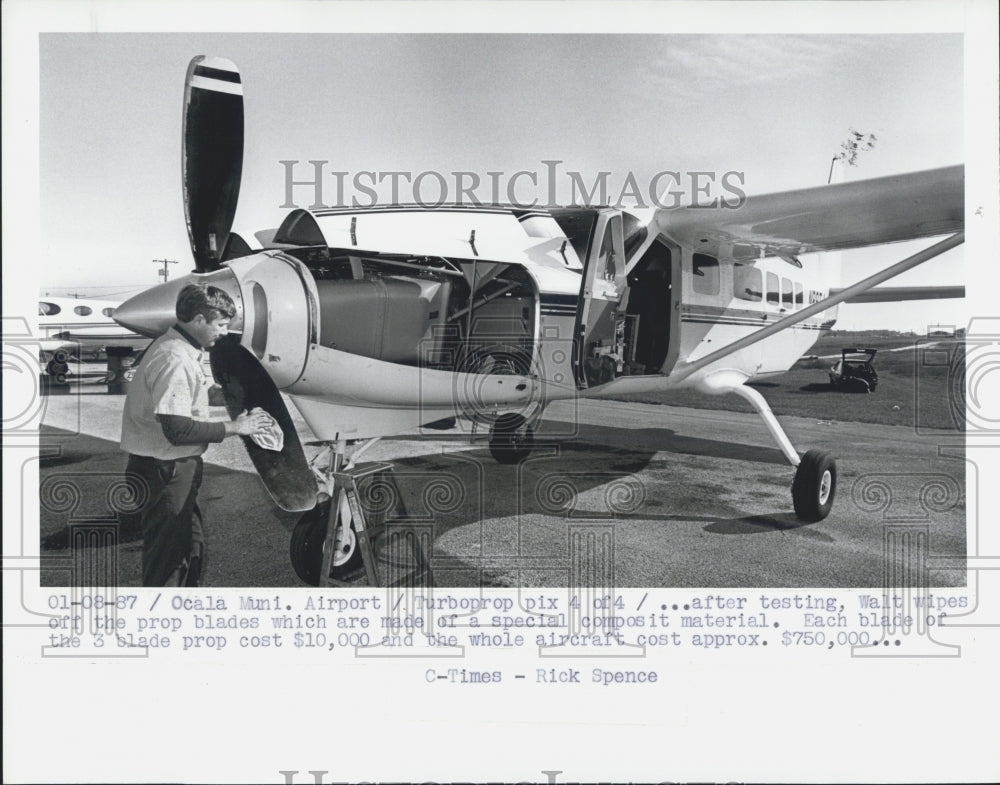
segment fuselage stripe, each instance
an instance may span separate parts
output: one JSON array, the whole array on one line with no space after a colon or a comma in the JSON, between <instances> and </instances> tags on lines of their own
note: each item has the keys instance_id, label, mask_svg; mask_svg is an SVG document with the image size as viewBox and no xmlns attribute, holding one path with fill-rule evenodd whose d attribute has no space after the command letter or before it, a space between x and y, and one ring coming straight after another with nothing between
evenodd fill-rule
<instances>
[{"instance_id":1,"label":"fuselage stripe","mask_svg":"<svg viewBox=\"0 0 1000 785\"><path fill-rule=\"evenodd\" d=\"M762 320L750 321L752 320L743 320L729 319L721 317L711 318L703 318L682 316L681 321L685 323L693 323L719 325L743 326L756 327L761 328L775 323L773 322L768 323ZM813 323L813 324L798 323L800 324L791 325L791 329L822 330L822 325Z\"/></svg>"}]
</instances>

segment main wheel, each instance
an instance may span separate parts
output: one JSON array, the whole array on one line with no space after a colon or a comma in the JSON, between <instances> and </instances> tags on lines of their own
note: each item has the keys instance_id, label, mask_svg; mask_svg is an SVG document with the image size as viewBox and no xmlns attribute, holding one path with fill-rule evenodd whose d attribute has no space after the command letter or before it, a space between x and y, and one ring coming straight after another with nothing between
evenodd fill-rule
<instances>
[{"instance_id":1,"label":"main wheel","mask_svg":"<svg viewBox=\"0 0 1000 785\"><path fill-rule=\"evenodd\" d=\"M809 450L802 458L796 472L792 487L792 494L794 510L799 519L808 522L817 522L828 516L833 504L837 482L837 473L835 460L827 453L819 450Z\"/></svg>"},{"instance_id":2,"label":"main wheel","mask_svg":"<svg viewBox=\"0 0 1000 785\"><path fill-rule=\"evenodd\" d=\"M300 579L310 585L319 586L330 505L328 501L306 512L300 519L293 530L290 545L290 556L293 568ZM357 546L357 540L353 526L344 527L339 527L335 553L331 565L331 578L340 579L359 568L362 563L361 551ZM349 505L345 502L341 509L341 520L350 519Z\"/></svg>"},{"instance_id":3,"label":"main wheel","mask_svg":"<svg viewBox=\"0 0 1000 785\"><path fill-rule=\"evenodd\" d=\"M50 383L54 383L62 385L68 383L69 366L68 361L69 357L65 352L59 351L47 362L46 369Z\"/></svg>"},{"instance_id":4,"label":"main wheel","mask_svg":"<svg viewBox=\"0 0 1000 785\"><path fill-rule=\"evenodd\" d=\"M495 460L502 464L516 464L528 456L533 448L533 430L522 415L512 414L507 414L498 418L491 429L489 447L491 453Z\"/></svg>"}]
</instances>

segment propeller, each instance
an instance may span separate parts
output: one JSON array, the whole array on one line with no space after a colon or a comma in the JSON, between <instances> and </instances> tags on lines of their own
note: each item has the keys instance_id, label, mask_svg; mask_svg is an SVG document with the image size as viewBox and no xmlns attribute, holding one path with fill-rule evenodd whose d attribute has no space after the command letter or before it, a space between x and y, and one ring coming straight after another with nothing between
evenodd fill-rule
<instances>
[{"instance_id":1,"label":"propeller","mask_svg":"<svg viewBox=\"0 0 1000 785\"><path fill-rule=\"evenodd\" d=\"M197 273L209 272L219 267L228 243L239 195L243 156L244 116L241 78L237 67L229 60L213 57L197 56L190 62L185 80L182 159L185 218Z\"/></svg>"},{"instance_id":2,"label":"propeller","mask_svg":"<svg viewBox=\"0 0 1000 785\"><path fill-rule=\"evenodd\" d=\"M262 448L248 436L241 436L250 457L268 492L281 508L290 512L299 512L313 509L317 499L317 485L315 477L309 467L291 417L275 384L254 355L240 344L238 335L232 334L220 339L209 351L213 376L222 389L226 407L231 419L235 419L241 412L259 407L273 416L283 431L284 443L281 452Z\"/></svg>"},{"instance_id":3,"label":"propeller","mask_svg":"<svg viewBox=\"0 0 1000 785\"><path fill-rule=\"evenodd\" d=\"M185 85L183 128L183 194L188 232L197 273L212 273L225 261L252 253L245 241L231 231L238 200L242 167L244 115L241 79L237 67L227 59L197 55L189 64ZM309 467L291 417L275 383L254 355L240 344L240 335L233 334L221 339L209 350L212 372L223 393L228 413L233 420L244 410L262 407L279 423L285 437L282 451L265 450L248 437L241 438L269 494L284 511L306 511L316 506L317 483Z\"/></svg>"}]
</instances>

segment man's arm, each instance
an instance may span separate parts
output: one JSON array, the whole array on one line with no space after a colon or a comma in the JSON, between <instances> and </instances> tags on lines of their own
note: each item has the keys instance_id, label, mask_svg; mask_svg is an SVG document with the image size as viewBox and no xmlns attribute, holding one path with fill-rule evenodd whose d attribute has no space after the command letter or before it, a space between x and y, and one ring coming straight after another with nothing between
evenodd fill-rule
<instances>
[{"instance_id":1,"label":"man's arm","mask_svg":"<svg viewBox=\"0 0 1000 785\"><path fill-rule=\"evenodd\" d=\"M181 415L163 414L156 415L165 437L174 445L202 444L218 442L231 435L251 435L266 428L267 414L256 410L250 413L244 412L232 421L205 422Z\"/></svg>"},{"instance_id":2,"label":"man's arm","mask_svg":"<svg viewBox=\"0 0 1000 785\"><path fill-rule=\"evenodd\" d=\"M210 422L198 421L186 416L166 414L157 414L157 419L160 424L163 434L172 445L186 445L222 442L226 435L225 423L221 422Z\"/></svg>"}]
</instances>

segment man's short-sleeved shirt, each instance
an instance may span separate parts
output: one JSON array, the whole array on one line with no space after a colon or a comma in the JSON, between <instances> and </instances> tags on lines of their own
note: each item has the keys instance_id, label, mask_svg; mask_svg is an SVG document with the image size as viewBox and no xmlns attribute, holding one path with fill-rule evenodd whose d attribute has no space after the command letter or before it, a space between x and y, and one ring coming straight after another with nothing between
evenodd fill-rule
<instances>
[{"instance_id":1,"label":"man's short-sleeved shirt","mask_svg":"<svg viewBox=\"0 0 1000 785\"><path fill-rule=\"evenodd\" d=\"M165 436L156 415L161 414L182 416L204 421L209 419L208 380L203 371L201 361L203 352L192 344L185 336L173 327L152 343L139 364L127 395L123 414L121 448L128 453L167 460L201 455L208 444L172 445Z\"/></svg>"}]
</instances>

